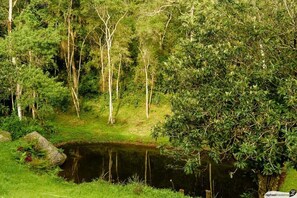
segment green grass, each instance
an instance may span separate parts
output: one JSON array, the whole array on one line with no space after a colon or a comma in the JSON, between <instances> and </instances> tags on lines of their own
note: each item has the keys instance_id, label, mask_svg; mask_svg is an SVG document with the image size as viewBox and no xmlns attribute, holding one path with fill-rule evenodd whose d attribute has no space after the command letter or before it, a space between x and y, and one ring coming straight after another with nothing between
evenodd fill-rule
<instances>
[{"instance_id":1,"label":"green grass","mask_svg":"<svg viewBox=\"0 0 297 198\"><path fill-rule=\"evenodd\" d=\"M297 189L297 171L294 169L291 168L286 171L286 177L284 183L281 185L280 190L281 191L288 192L293 189Z\"/></svg>"},{"instance_id":2,"label":"green grass","mask_svg":"<svg viewBox=\"0 0 297 198\"><path fill-rule=\"evenodd\" d=\"M115 198L119 197L123 198L144 197L169 197L167 198L183 197L181 194L172 192L169 190L157 190L137 183L131 184L125 186L121 185L112 185L103 181L95 181L90 183L76 184L65 181L50 172L48 173L37 173L36 171L32 171L28 166L20 163L14 158L14 153L21 142L17 141L10 143L1 143L0 146L0 190L0 198L53 198L57 197L78 198Z\"/></svg>"},{"instance_id":3,"label":"green grass","mask_svg":"<svg viewBox=\"0 0 297 198\"><path fill-rule=\"evenodd\" d=\"M180 194L167 190L159 190L137 183L126 185L112 185L104 181L95 181L88 183L77 184L65 181L52 172L42 173L34 171L24 164L18 163L14 156L17 148L22 143L19 141L8 143L0 143L0 198L52 198L56 197L87 198L108 198L119 197L123 198L138 197L173 197L184 197ZM115 112L116 124L112 125L107 124L108 112L108 106L102 97L100 100L88 101L83 104L84 111L81 114L81 118L77 119L74 112L63 113L59 112L52 122L57 128L58 132L49 139L54 143L71 142L75 141L98 142L131 142L152 144L168 142L168 139L162 139L157 142L150 137L151 128L160 121L164 120L164 116L170 113L170 109L166 102L161 105L153 105L151 109L150 119L146 118L144 105L134 104L130 106L128 102L124 105L123 101L114 104Z\"/></svg>"},{"instance_id":4,"label":"green grass","mask_svg":"<svg viewBox=\"0 0 297 198\"><path fill-rule=\"evenodd\" d=\"M116 124L112 125L108 124L108 107L105 101L101 100L94 101L88 101L84 103L83 109L90 109L87 111L83 111L80 118L76 118L75 113L58 113L53 123L58 129L58 133L50 139L55 143L71 141L86 141L99 142L114 141L129 142L152 143L166 142L167 138L160 139L156 142L150 135L152 127L159 122L164 120L164 116L170 113L170 108L168 104L156 105L152 105L149 118L146 118L144 105L130 105L128 104L122 105L116 102L114 106Z\"/></svg>"}]
</instances>

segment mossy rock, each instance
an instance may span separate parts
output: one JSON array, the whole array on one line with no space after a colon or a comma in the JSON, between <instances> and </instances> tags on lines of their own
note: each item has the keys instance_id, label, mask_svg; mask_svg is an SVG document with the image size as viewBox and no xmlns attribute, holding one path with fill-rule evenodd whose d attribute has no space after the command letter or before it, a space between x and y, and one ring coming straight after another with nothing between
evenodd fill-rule
<instances>
[{"instance_id":1,"label":"mossy rock","mask_svg":"<svg viewBox=\"0 0 297 198\"><path fill-rule=\"evenodd\" d=\"M12 141L12 138L10 133L5 131L1 131L0 129L0 143L3 142L8 142Z\"/></svg>"},{"instance_id":2,"label":"mossy rock","mask_svg":"<svg viewBox=\"0 0 297 198\"><path fill-rule=\"evenodd\" d=\"M54 145L45 138L42 136L37 132L33 132L31 133L26 135L24 138L28 143L31 143L35 145L35 149L41 151L45 152L45 154L46 158L50 165L56 166L64 163L67 157L64 153L60 152Z\"/></svg>"}]
</instances>

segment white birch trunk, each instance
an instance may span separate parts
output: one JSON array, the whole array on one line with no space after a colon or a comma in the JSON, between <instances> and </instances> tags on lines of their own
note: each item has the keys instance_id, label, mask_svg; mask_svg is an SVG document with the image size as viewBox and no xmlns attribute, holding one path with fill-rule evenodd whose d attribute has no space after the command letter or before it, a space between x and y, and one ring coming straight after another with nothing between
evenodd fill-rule
<instances>
[{"instance_id":1,"label":"white birch trunk","mask_svg":"<svg viewBox=\"0 0 297 198\"><path fill-rule=\"evenodd\" d=\"M100 49L100 57L101 61L100 59L101 65L101 70L102 86L102 91L104 94L105 90L105 73L104 60L104 56L103 52L104 52L103 46L101 46Z\"/></svg>"},{"instance_id":2,"label":"white birch trunk","mask_svg":"<svg viewBox=\"0 0 297 198\"><path fill-rule=\"evenodd\" d=\"M16 99L17 107L17 111L19 119L20 120L22 120L22 109L20 100L21 96L21 85L18 83L17 82L16 89ZM11 34L12 30L12 25L13 17L12 19L13 7L13 1L11 0L9 0L9 5L8 22L8 34ZM15 65L16 65L16 58L14 57L12 57L12 64Z\"/></svg>"},{"instance_id":3,"label":"white birch trunk","mask_svg":"<svg viewBox=\"0 0 297 198\"><path fill-rule=\"evenodd\" d=\"M105 16L102 16L97 8L95 8L98 16L103 23L104 23L105 29L104 28L105 37L107 52L107 57L108 77L108 81L109 101L109 115L108 122L109 124L113 124L115 123L115 119L113 117L113 104L112 93L113 73L113 68L111 58L111 54L112 42L114 34L120 21L124 18L127 13L121 16L115 24L114 26L112 25L110 25L110 20L111 18L107 9L105 12L106 14L106 18L103 17Z\"/></svg>"},{"instance_id":4,"label":"white birch trunk","mask_svg":"<svg viewBox=\"0 0 297 198\"><path fill-rule=\"evenodd\" d=\"M152 74L151 85L150 90L149 103L149 108L151 106L152 102L152 98L154 86L154 74Z\"/></svg>"},{"instance_id":5,"label":"white birch trunk","mask_svg":"<svg viewBox=\"0 0 297 198\"><path fill-rule=\"evenodd\" d=\"M119 84L121 73L122 58L122 55L120 55L120 60L118 69L118 73L116 85L116 97L118 101L119 98Z\"/></svg>"},{"instance_id":6,"label":"white birch trunk","mask_svg":"<svg viewBox=\"0 0 297 198\"><path fill-rule=\"evenodd\" d=\"M33 98L32 111L32 118L35 119L36 119L36 110L35 103L36 95L36 91L33 91L33 95L32 93Z\"/></svg>"},{"instance_id":7,"label":"white birch trunk","mask_svg":"<svg viewBox=\"0 0 297 198\"><path fill-rule=\"evenodd\" d=\"M146 97L146 117L149 118L149 85L148 70L149 64L146 64L144 70L145 68L145 81Z\"/></svg>"},{"instance_id":8,"label":"white birch trunk","mask_svg":"<svg viewBox=\"0 0 297 198\"><path fill-rule=\"evenodd\" d=\"M13 8L13 4L12 0L9 0L9 6L8 21L8 33L10 34L12 31L12 16Z\"/></svg>"},{"instance_id":9,"label":"white birch trunk","mask_svg":"<svg viewBox=\"0 0 297 198\"><path fill-rule=\"evenodd\" d=\"M21 85L18 83L17 82L16 93L17 107L17 111L19 120L22 120L22 109L20 100L22 91L21 90Z\"/></svg>"},{"instance_id":10,"label":"white birch trunk","mask_svg":"<svg viewBox=\"0 0 297 198\"><path fill-rule=\"evenodd\" d=\"M108 61L107 66L108 64L108 79L109 95L109 116L108 123L110 124L114 124L113 112L113 108L112 91L112 79L113 77L112 72L112 68L110 52L111 45L111 41L108 41L107 39L107 51Z\"/></svg>"}]
</instances>

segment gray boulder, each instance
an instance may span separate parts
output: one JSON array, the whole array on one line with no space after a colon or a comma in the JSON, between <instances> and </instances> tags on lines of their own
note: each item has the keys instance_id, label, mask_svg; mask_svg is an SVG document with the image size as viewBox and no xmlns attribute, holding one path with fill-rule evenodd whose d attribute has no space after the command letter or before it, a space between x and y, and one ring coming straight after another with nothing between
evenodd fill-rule
<instances>
[{"instance_id":1,"label":"gray boulder","mask_svg":"<svg viewBox=\"0 0 297 198\"><path fill-rule=\"evenodd\" d=\"M12 141L11 134L9 132L3 131L0 130L0 142L8 142Z\"/></svg>"},{"instance_id":2,"label":"gray boulder","mask_svg":"<svg viewBox=\"0 0 297 198\"><path fill-rule=\"evenodd\" d=\"M33 132L31 133L26 135L24 138L27 142L32 143L36 146L35 147L37 150L45 152L45 156L49 163L54 166L63 164L65 161L67 157L64 153L60 152L54 145L41 135L37 132Z\"/></svg>"}]
</instances>

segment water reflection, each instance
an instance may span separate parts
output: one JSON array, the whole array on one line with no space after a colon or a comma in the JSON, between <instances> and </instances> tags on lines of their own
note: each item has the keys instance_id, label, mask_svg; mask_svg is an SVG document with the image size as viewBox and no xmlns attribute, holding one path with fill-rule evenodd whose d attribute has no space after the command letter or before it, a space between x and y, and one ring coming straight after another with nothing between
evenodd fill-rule
<instances>
[{"instance_id":1,"label":"water reflection","mask_svg":"<svg viewBox=\"0 0 297 198\"><path fill-rule=\"evenodd\" d=\"M210 190L209 173L209 168L208 163L204 164L202 159L202 168L200 173L196 175L186 175L181 168L183 164L163 155L160 155L158 149L150 146L102 143L100 144L74 144L64 145L63 148L68 157L66 161L61 168L64 170L59 174L68 180L72 180L77 183L88 182L100 178L115 183L120 182L125 183L131 180L142 182L157 188L171 188L177 191L181 191L192 196L201 196L205 197L206 190ZM235 171L231 165L225 164L219 166L212 164L212 185L213 195L219 198L239 197L243 192L254 192L257 187L248 171L238 171L230 177L230 172Z\"/></svg>"}]
</instances>

